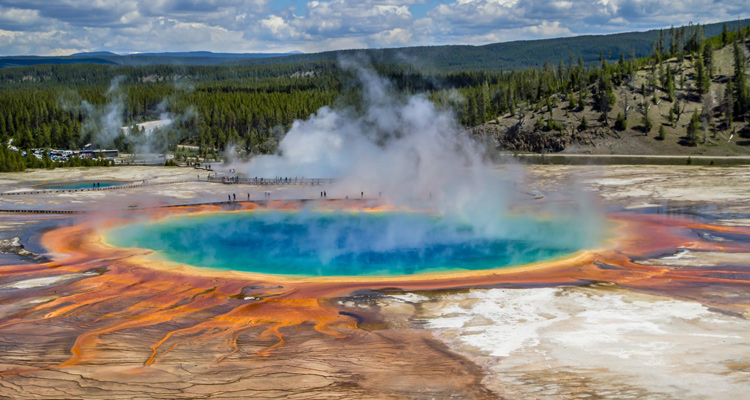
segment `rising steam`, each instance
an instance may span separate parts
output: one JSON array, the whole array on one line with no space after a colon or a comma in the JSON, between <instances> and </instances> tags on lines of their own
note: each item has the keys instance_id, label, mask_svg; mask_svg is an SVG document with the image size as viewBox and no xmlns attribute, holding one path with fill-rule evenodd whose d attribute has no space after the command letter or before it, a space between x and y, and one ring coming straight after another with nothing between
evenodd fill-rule
<instances>
[{"instance_id":1,"label":"rising steam","mask_svg":"<svg viewBox=\"0 0 750 400\"><path fill-rule=\"evenodd\" d=\"M501 177L485 157L486 151L460 127L454 114L450 109L440 109L424 95L405 95L397 91L388 80L380 76L372 69L353 62L342 62L342 67L356 76L361 93L361 106L339 108L323 107L306 121L295 121L290 130L281 142L277 154L257 157L247 164L233 165L236 169L252 177L286 176L316 178L335 178L337 182L331 193L340 197L346 194L365 192L367 198L380 197L392 204L405 206L424 205L428 199L431 206L446 214L466 220L479 221L493 215L504 215L505 201L513 187L513 180ZM518 170L510 168L505 173L518 174ZM491 224L481 229L491 229Z\"/></svg>"},{"instance_id":2,"label":"rising steam","mask_svg":"<svg viewBox=\"0 0 750 400\"><path fill-rule=\"evenodd\" d=\"M170 102L168 98L163 99L152 112L158 119L137 124L144 130L134 130L130 123L135 121L124 121L126 97L122 84L126 79L123 75L113 78L105 94L106 102L102 104L94 104L82 99L74 92L69 92L59 100L65 109L78 109L84 118L81 130L84 139L96 148L111 148L115 147L128 148L134 153L145 159L157 160L161 159L160 155L166 152L170 144L176 144L186 133L181 127L187 122L196 118L197 114L193 107L188 107L184 112L175 114L169 111ZM180 90L190 90L183 83L176 83L176 88Z\"/></svg>"},{"instance_id":3,"label":"rising steam","mask_svg":"<svg viewBox=\"0 0 750 400\"><path fill-rule=\"evenodd\" d=\"M85 100L81 101L81 110L84 117L84 122L82 126L82 132L84 136L89 136L93 145L100 148L111 146L114 141L121 133L123 122L125 95L120 89L120 85L124 80L125 76L118 76L111 81L110 86L105 94L107 101L104 105L100 106L92 104Z\"/></svg>"}]
</instances>

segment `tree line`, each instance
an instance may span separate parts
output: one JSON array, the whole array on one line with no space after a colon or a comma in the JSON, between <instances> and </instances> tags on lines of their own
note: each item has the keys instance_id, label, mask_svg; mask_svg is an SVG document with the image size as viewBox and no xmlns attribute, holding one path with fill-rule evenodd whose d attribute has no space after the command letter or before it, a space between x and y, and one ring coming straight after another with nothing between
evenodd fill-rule
<instances>
[{"instance_id":1,"label":"tree line","mask_svg":"<svg viewBox=\"0 0 750 400\"><path fill-rule=\"evenodd\" d=\"M37 148L80 149L89 144L101 147L115 147L122 151L133 151L134 139L118 129L103 143L97 135L102 124L90 124L92 118L111 118L123 127L159 118L165 113L175 120L172 128L155 132L157 151L174 150L178 144L196 145L202 157L214 157L231 146L248 154L272 153L294 120L307 118L321 107L358 98L347 94L360 89L353 83L352 74L331 62L322 61L288 65L228 66L173 66L41 65L0 70L0 149L4 149L2 165L18 165L18 158L6 151L9 143L22 150ZM726 24L721 35L706 39L700 24L660 31L649 57L621 56L617 62L608 62L606 54L600 54L599 63L592 65L573 55L554 66L547 62L539 68L504 71L445 71L382 63L373 66L400 90L407 93L425 93L439 106L453 109L464 126L471 127L507 115L513 116L525 109L552 111L559 101L566 101L571 110L588 107L599 112L602 123L624 130L628 115L610 116L616 101L615 88L633 84L635 74L642 70L649 71L647 84L631 90L640 92L642 99L639 107L644 116L643 127L652 130L648 115L649 101L654 101L658 90L675 104L670 113L678 120L687 99L675 99L675 90L692 79L698 101L704 100L712 83L714 50L732 45L734 56L734 73L727 85L719 110L724 128L744 119L750 109L750 89L746 80L744 49L750 28L731 30ZM665 61L676 58L679 63L687 59L695 68L694 76L687 76L677 65ZM540 130L561 130L561 126L550 117L546 123L538 122ZM690 134L695 129L688 127L689 144L697 144L697 137ZM700 124L710 110L702 110L695 118Z\"/></svg>"}]
</instances>

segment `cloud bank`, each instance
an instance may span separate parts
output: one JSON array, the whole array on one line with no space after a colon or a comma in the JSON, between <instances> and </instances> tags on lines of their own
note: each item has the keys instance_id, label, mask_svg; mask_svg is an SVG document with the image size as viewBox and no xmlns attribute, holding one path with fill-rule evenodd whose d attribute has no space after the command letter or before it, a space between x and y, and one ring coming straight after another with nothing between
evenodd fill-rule
<instances>
[{"instance_id":1,"label":"cloud bank","mask_svg":"<svg viewBox=\"0 0 750 400\"><path fill-rule=\"evenodd\" d=\"M121 53L142 52L209 50L224 52L280 52L298 50L306 52L353 48L394 47L417 45L463 44L483 44L501 41L555 37L594 33L609 33L695 23L707 23L746 17L750 12L750 3L742 0L460 0L447 1L427 0L325 0L313 1L283 0L62 0L58 1L26 0L0 0L0 55L63 55L77 52L103 50Z\"/></svg>"}]
</instances>

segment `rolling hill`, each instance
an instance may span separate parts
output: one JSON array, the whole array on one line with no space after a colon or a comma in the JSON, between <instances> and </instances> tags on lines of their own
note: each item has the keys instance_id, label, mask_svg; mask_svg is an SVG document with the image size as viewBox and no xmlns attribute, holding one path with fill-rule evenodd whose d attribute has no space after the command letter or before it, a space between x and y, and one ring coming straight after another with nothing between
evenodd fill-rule
<instances>
[{"instance_id":1,"label":"rolling hill","mask_svg":"<svg viewBox=\"0 0 750 400\"><path fill-rule=\"evenodd\" d=\"M651 54L653 42L659 37L660 29L641 32L633 32L604 35L592 35L536 40L525 40L490 44L478 46L466 45L426 46L396 48L340 50L306 54L297 52L289 53L214 53L205 51L185 52L146 53L119 55L107 52L80 53L69 56L55 57L27 56L0 57L0 68L41 64L96 64L130 66L159 65L268 65L291 64L320 61L336 61L342 57L363 56L377 63L411 64L417 67L447 71L472 70L513 70L531 67L541 67L546 61L555 66L560 61L568 62L570 58L580 56L585 64L597 63L601 53L607 60L618 60L622 54L628 59L633 53L637 58ZM721 34L724 22L703 25L706 38ZM750 19L725 22L733 29L750 25ZM662 31L668 38L668 26Z\"/></svg>"},{"instance_id":2,"label":"rolling hill","mask_svg":"<svg viewBox=\"0 0 750 400\"><path fill-rule=\"evenodd\" d=\"M145 53L122 55L103 51L99 52L78 53L67 56L46 57L42 56L18 56L0 57L0 68L27 66L43 64L96 64L120 66L174 65L207 66L218 65L245 60L268 58L282 59L288 56L298 56L300 52L284 53L214 53L206 51L184 52Z\"/></svg>"}]
</instances>

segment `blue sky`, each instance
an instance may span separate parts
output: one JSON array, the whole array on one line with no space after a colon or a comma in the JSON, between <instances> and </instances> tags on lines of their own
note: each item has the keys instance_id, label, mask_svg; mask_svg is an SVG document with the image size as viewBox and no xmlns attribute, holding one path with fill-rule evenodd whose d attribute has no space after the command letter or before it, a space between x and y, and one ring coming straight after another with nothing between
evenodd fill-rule
<instances>
[{"instance_id":1,"label":"blue sky","mask_svg":"<svg viewBox=\"0 0 750 400\"><path fill-rule=\"evenodd\" d=\"M205 50L219 52L284 52L296 50L306 52L340 49L452 44L483 44L504 41L619 32L683 25L689 23L707 23L749 17L750 1L744 0L389 0L284 0L280 1L262 0L0 0L0 55L62 55L85 51L107 50L119 53Z\"/></svg>"}]
</instances>

